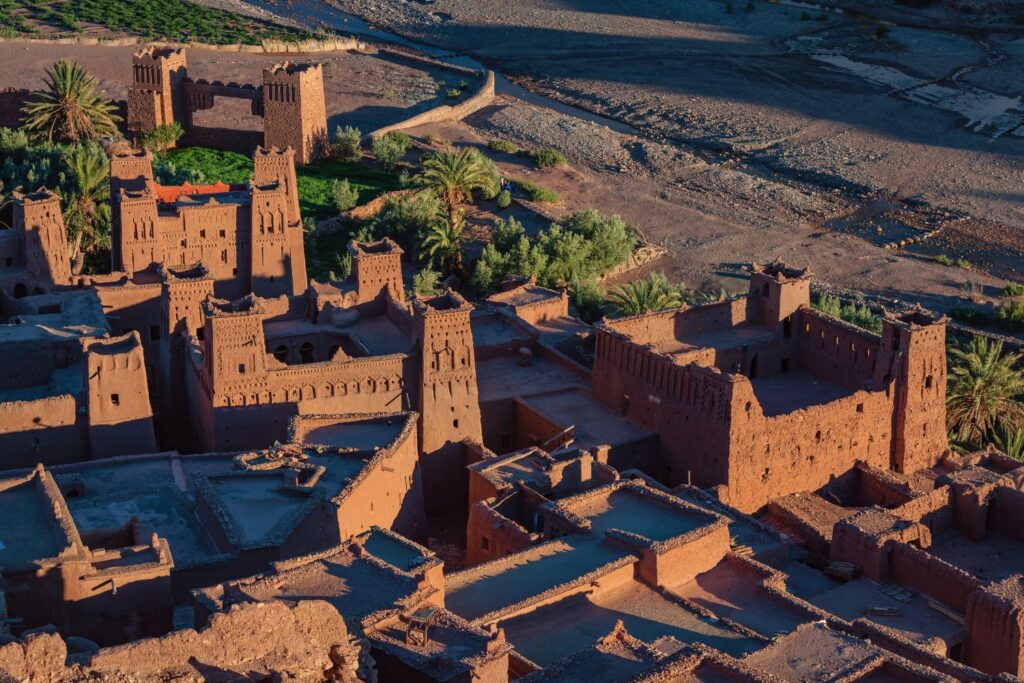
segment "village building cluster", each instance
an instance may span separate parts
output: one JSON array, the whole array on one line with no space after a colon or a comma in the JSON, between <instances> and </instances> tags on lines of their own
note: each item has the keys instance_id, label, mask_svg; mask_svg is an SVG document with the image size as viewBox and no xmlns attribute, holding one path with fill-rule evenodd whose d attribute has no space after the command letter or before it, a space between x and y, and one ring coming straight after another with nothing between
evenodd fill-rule
<instances>
[{"instance_id":1,"label":"village building cluster","mask_svg":"<svg viewBox=\"0 0 1024 683\"><path fill-rule=\"evenodd\" d=\"M920 310L885 316L880 336L852 326L810 307L811 273L778 263L752 266L749 292L735 299L587 325L572 317L567 295L521 279L476 305L451 289L432 297L407 297L402 251L392 240L348 245L353 267L347 281L322 283L307 278L294 165L316 159L324 136L322 78L315 66L287 65L267 71L263 88L189 81L183 52L151 49L136 54L128 122L142 132L168 120L184 121L218 96L245 97L266 117L265 145L254 150L254 179L246 186L165 186L155 183L150 153L133 151L112 157L113 274L73 277L58 196L46 189L15 197L12 228L0 237L0 680L112 680L127 671L144 680L213 680L548 681L1010 681L1024 675L1024 466L994 450L959 456L947 448L945 422L945 319Z\"/></svg>"}]
</instances>

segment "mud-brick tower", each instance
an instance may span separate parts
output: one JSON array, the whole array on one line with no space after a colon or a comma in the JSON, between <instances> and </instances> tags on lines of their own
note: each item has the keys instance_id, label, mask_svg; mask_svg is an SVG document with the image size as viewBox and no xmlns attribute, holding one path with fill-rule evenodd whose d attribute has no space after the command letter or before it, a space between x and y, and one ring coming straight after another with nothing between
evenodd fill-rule
<instances>
[{"instance_id":1,"label":"mud-brick tower","mask_svg":"<svg viewBox=\"0 0 1024 683\"><path fill-rule=\"evenodd\" d=\"M328 151L328 140L322 66L318 64L296 64L285 62L264 70L263 100L264 116L264 143L266 147L292 147L295 151L295 163L305 165L325 156Z\"/></svg>"},{"instance_id":2,"label":"mud-brick tower","mask_svg":"<svg viewBox=\"0 0 1024 683\"><path fill-rule=\"evenodd\" d=\"M129 136L141 136L162 125L184 120L182 84L187 75L187 64L185 50L180 48L162 48L151 46L133 54L133 81L127 97L127 127Z\"/></svg>"},{"instance_id":3,"label":"mud-brick tower","mask_svg":"<svg viewBox=\"0 0 1024 683\"><path fill-rule=\"evenodd\" d=\"M428 514L437 514L450 507L452 487L465 475L465 459L460 442L468 438L482 444L482 433L473 342L470 321L473 306L454 291L447 290L443 295L413 302L421 351L421 367L419 397L421 463Z\"/></svg>"},{"instance_id":4,"label":"mud-brick tower","mask_svg":"<svg viewBox=\"0 0 1024 683\"><path fill-rule=\"evenodd\" d=\"M401 299L403 295L403 285L401 261L403 250L388 237L376 242L361 243L354 240L347 246L352 259L352 275L357 287L357 305L376 300L385 295L389 286L394 297Z\"/></svg>"},{"instance_id":5,"label":"mud-brick tower","mask_svg":"<svg viewBox=\"0 0 1024 683\"><path fill-rule=\"evenodd\" d=\"M946 381L946 319L920 309L899 315L888 315L883 318L882 349L876 371L886 374L894 381L893 429L891 468L898 472L909 473L935 465L947 446L945 393Z\"/></svg>"},{"instance_id":6,"label":"mud-brick tower","mask_svg":"<svg viewBox=\"0 0 1024 683\"><path fill-rule=\"evenodd\" d=\"M139 334L133 331L121 337L107 338L94 338L83 340L83 364L84 382L87 387L87 407L90 449L94 458L156 452L156 448L143 349Z\"/></svg>"},{"instance_id":7,"label":"mud-brick tower","mask_svg":"<svg viewBox=\"0 0 1024 683\"><path fill-rule=\"evenodd\" d=\"M129 209L127 224L130 234L127 240L122 228L122 213L121 208L122 190L137 197L153 184L152 153L148 150L133 151L113 154L110 161L111 229L111 267L113 271L127 270L124 263L124 254L130 250L129 243L135 244L139 242L140 227L138 222L141 216L147 226L145 230L146 236L155 239L155 226L156 214L155 207L151 210L137 202L134 209Z\"/></svg>"},{"instance_id":8,"label":"mud-brick tower","mask_svg":"<svg viewBox=\"0 0 1024 683\"><path fill-rule=\"evenodd\" d=\"M186 362L190 349L191 340L203 338L204 317L201 303L214 295L214 280L204 265L196 264L185 268L175 268L162 265L158 268L161 279L161 312L157 394L160 400L161 428L160 440L164 447L189 452L197 448L184 406L188 405L186 381Z\"/></svg>"},{"instance_id":9,"label":"mud-brick tower","mask_svg":"<svg viewBox=\"0 0 1024 683\"><path fill-rule=\"evenodd\" d=\"M302 294L308 285L303 244L303 230L299 208L295 169L295 151L290 148L257 148L254 157L254 177L251 189L251 292L263 297L275 297L283 294L294 296Z\"/></svg>"},{"instance_id":10,"label":"mud-brick tower","mask_svg":"<svg viewBox=\"0 0 1024 683\"><path fill-rule=\"evenodd\" d=\"M27 194L13 193L13 226L20 242L26 270L36 280L36 285L45 289L53 285L68 285L71 279L71 266L64 224L58 195L42 187L36 192Z\"/></svg>"}]
</instances>

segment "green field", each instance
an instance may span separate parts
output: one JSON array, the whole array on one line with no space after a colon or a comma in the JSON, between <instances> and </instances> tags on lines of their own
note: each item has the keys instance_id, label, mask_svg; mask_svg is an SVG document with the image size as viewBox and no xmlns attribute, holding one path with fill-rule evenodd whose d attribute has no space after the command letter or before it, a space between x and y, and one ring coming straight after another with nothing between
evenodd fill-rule
<instances>
[{"instance_id":1,"label":"green field","mask_svg":"<svg viewBox=\"0 0 1024 683\"><path fill-rule=\"evenodd\" d=\"M63 31L81 32L86 24L98 24L110 30L142 35L147 38L183 42L196 41L217 44L260 44L263 39L294 40L310 37L309 33L282 27L267 22L196 4L183 0L63 0L46 2L42 0L0 0L0 32L5 34L32 33L36 31L32 20L45 23ZM12 14L17 9L27 10L31 20Z\"/></svg>"}]
</instances>

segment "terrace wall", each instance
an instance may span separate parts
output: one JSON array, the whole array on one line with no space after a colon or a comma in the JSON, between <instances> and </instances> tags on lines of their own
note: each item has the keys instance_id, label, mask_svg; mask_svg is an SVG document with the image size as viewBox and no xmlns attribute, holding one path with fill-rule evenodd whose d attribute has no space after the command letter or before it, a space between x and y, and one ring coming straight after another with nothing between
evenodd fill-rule
<instances>
[{"instance_id":1,"label":"terrace wall","mask_svg":"<svg viewBox=\"0 0 1024 683\"><path fill-rule=\"evenodd\" d=\"M966 612L971 594L981 587L979 580L957 567L927 552L904 543L891 543L889 547L890 564L893 580L902 584L922 594L933 598L961 612Z\"/></svg>"}]
</instances>

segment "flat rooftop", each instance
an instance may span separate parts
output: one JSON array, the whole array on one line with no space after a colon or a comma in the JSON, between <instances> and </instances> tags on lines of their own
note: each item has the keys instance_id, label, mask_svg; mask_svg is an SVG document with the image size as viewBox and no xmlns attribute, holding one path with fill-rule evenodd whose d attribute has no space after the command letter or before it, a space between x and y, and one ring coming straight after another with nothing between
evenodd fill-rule
<instances>
[{"instance_id":1,"label":"flat rooftop","mask_svg":"<svg viewBox=\"0 0 1024 683\"><path fill-rule=\"evenodd\" d=\"M966 571L985 582L993 582L1000 581L1016 574L1024 573L1024 544L994 531L987 531L983 540L975 543L954 530L948 529L937 534L927 552Z\"/></svg>"},{"instance_id":2,"label":"flat rooftop","mask_svg":"<svg viewBox=\"0 0 1024 683\"><path fill-rule=\"evenodd\" d=\"M24 482L0 482L0 562L0 571L25 571L37 561L55 557L68 547L68 540L54 513L53 504L43 491L37 476Z\"/></svg>"},{"instance_id":3,"label":"flat rooftop","mask_svg":"<svg viewBox=\"0 0 1024 683\"><path fill-rule=\"evenodd\" d=\"M727 329L693 334L689 334L685 329L685 312L683 316L683 329L675 338L655 341L653 345L658 352L665 353L672 355L689 353L701 349L715 349L721 351L739 348L744 346L753 347L773 341L775 337L774 331L766 329L759 324L745 323Z\"/></svg>"},{"instance_id":4,"label":"flat rooftop","mask_svg":"<svg viewBox=\"0 0 1024 683\"><path fill-rule=\"evenodd\" d=\"M846 671L865 665L878 657L878 650L860 639L836 632L821 623L810 623L800 627L792 633L777 640L763 649L745 657L745 663L788 681L819 682L834 681L837 672Z\"/></svg>"},{"instance_id":5,"label":"flat rooftop","mask_svg":"<svg viewBox=\"0 0 1024 683\"><path fill-rule=\"evenodd\" d=\"M954 645L961 641L963 626L930 607L926 598L917 594L908 602L897 601L880 591L880 585L866 578L861 577L853 581L846 582L809 599L811 603L842 619L849 621L862 618L902 632L905 637L920 644L924 644L932 638L938 637L949 645ZM899 616L881 616L864 613L867 607L885 607L897 610Z\"/></svg>"},{"instance_id":6,"label":"flat rooftop","mask_svg":"<svg viewBox=\"0 0 1024 683\"><path fill-rule=\"evenodd\" d=\"M300 416L296 423L296 432L293 436L294 441L309 444L327 445L338 448L353 448L369 450L377 447L384 448L392 445L405 427L407 419L405 415L397 415L390 418L374 419L355 421L335 421L332 417Z\"/></svg>"},{"instance_id":7,"label":"flat rooftop","mask_svg":"<svg viewBox=\"0 0 1024 683\"><path fill-rule=\"evenodd\" d=\"M810 373L799 370L787 372L751 380L753 391L766 416L786 414L815 405L823 405L851 395L851 391L831 382L822 379Z\"/></svg>"},{"instance_id":8,"label":"flat rooftop","mask_svg":"<svg viewBox=\"0 0 1024 683\"><path fill-rule=\"evenodd\" d=\"M704 619L641 582L631 581L624 585L589 595L577 594L500 624L509 640L524 656L543 666L549 665L588 648L612 630L618 620L622 620L627 632L632 636L649 644L668 635L684 643L700 642L735 656L740 656L760 648L762 643Z\"/></svg>"},{"instance_id":9,"label":"flat rooftop","mask_svg":"<svg viewBox=\"0 0 1024 683\"><path fill-rule=\"evenodd\" d=\"M89 289L34 295L14 300L11 310L5 311L6 317L0 320L0 344L29 341L64 341L87 337L103 336L111 332L97 294L94 290Z\"/></svg>"},{"instance_id":10,"label":"flat rooftop","mask_svg":"<svg viewBox=\"0 0 1024 683\"><path fill-rule=\"evenodd\" d=\"M383 566L355 557L346 550L339 549L335 553L289 568L229 583L232 601L237 601L233 596L237 593L241 598L261 602L280 601L295 603L306 600L323 600L329 603L351 623L357 623L363 618L376 611L393 607L400 599L413 595L417 589L417 579L399 575ZM220 609L225 609L224 584L195 592Z\"/></svg>"},{"instance_id":11,"label":"flat rooftop","mask_svg":"<svg viewBox=\"0 0 1024 683\"><path fill-rule=\"evenodd\" d=\"M563 502L558 506L588 519L592 526L592 533L602 536L608 529L617 529L640 535L653 541L664 541L714 523L714 518L695 512L690 512L683 508L676 508L660 502L631 487L622 487L606 495L583 494L579 499L570 499Z\"/></svg>"},{"instance_id":12,"label":"flat rooftop","mask_svg":"<svg viewBox=\"0 0 1024 683\"><path fill-rule=\"evenodd\" d=\"M518 357L500 357L483 360L477 363L478 391L481 402L535 395L570 388L584 388L588 383L577 374L558 364L535 355L527 366L520 366Z\"/></svg>"},{"instance_id":13,"label":"flat rooftop","mask_svg":"<svg viewBox=\"0 0 1024 683\"><path fill-rule=\"evenodd\" d=\"M360 343L374 356L395 354L408 352L412 345L412 340L385 315L381 314L373 316L361 316L356 322L349 326L335 330L346 333Z\"/></svg>"},{"instance_id":14,"label":"flat rooftop","mask_svg":"<svg viewBox=\"0 0 1024 683\"><path fill-rule=\"evenodd\" d=\"M789 633L808 620L761 590L759 577L735 567L728 561L723 561L710 570L698 576L688 583L670 587L673 592L713 612L718 616L733 620L769 638L781 633Z\"/></svg>"},{"instance_id":15,"label":"flat rooftop","mask_svg":"<svg viewBox=\"0 0 1024 683\"><path fill-rule=\"evenodd\" d=\"M514 324L506 316L496 313L486 313L471 316L471 328L474 346L499 346L505 344L523 344L530 342L530 334L525 329Z\"/></svg>"},{"instance_id":16,"label":"flat rooftop","mask_svg":"<svg viewBox=\"0 0 1024 683\"><path fill-rule=\"evenodd\" d=\"M548 470L555 460L537 448L529 448L473 463L467 467L476 472L499 488L514 487L517 483L522 482L541 492L549 488L551 482Z\"/></svg>"},{"instance_id":17,"label":"flat rooftop","mask_svg":"<svg viewBox=\"0 0 1024 683\"><path fill-rule=\"evenodd\" d=\"M534 394L520 400L527 406L564 428L575 426L576 437L573 446L586 450L600 445L616 446L632 443L655 436L655 432L647 429L613 412L588 393L574 388L540 394Z\"/></svg>"},{"instance_id":18,"label":"flat rooftop","mask_svg":"<svg viewBox=\"0 0 1024 683\"><path fill-rule=\"evenodd\" d=\"M536 596L546 591L579 579L590 573L633 556L626 551L617 549L588 534L568 536L541 544L507 557L448 575L446 579L446 605L450 610L471 621L489 613L505 608Z\"/></svg>"}]
</instances>

